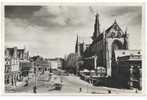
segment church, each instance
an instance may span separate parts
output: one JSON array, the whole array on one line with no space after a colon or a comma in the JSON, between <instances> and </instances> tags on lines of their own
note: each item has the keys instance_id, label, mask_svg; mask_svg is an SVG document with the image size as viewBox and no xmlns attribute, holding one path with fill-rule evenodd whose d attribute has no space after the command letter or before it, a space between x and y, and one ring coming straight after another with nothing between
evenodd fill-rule
<instances>
[{"instance_id":1,"label":"church","mask_svg":"<svg viewBox=\"0 0 147 100\"><path fill-rule=\"evenodd\" d=\"M114 56L114 51L118 49L120 49L127 50L128 48L128 35L127 31L123 32L123 31L119 26L117 23L116 19L113 24L107 29L103 32L100 32L100 25L99 18L99 14L96 14L95 19L94 30L92 38L93 41L92 42L89 46L89 48L88 46L84 52L83 49L82 43L78 44L80 45L79 48L76 49L76 52L81 55L83 55L83 57L86 57L97 56L97 66L105 66L107 70L107 75L110 76L111 76L111 68Z\"/></svg>"},{"instance_id":2,"label":"church","mask_svg":"<svg viewBox=\"0 0 147 100\"><path fill-rule=\"evenodd\" d=\"M118 79L121 77L118 77L122 70L124 70L118 67L123 65L119 65L122 60L119 59L126 59L125 62L127 62L127 65L124 65L123 68L127 69L121 76L125 73L127 72L128 75L130 75L130 66L139 66L138 71L140 67L141 69L141 50L129 50L129 42L128 44L129 35L127 31L127 29L123 31L118 24L116 20L114 22L111 26L102 32L101 33L100 27L99 14L96 14L95 19L94 27L94 31L92 37L92 43L90 44L79 43L78 40L78 36L77 39L75 49L75 53L76 53L83 58L85 68L90 70L95 69L100 66L104 67L106 70L106 77L113 77L114 79ZM133 60L132 58L130 62L130 59L126 58L126 56L129 57L133 57ZM128 77L126 81L127 85L130 78L130 77ZM126 76L123 76L122 79L123 81L123 78L126 79ZM89 60L84 60L87 59ZM128 65L131 64L133 65ZM125 67L126 66L128 67ZM121 71L118 71L119 70Z\"/></svg>"}]
</instances>

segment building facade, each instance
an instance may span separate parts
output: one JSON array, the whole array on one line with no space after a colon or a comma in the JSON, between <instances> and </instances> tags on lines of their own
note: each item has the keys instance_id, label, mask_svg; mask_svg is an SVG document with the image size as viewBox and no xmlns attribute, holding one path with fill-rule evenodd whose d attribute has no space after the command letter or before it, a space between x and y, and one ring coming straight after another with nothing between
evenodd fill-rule
<instances>
[{"instance_id":1,"label":"building facade","mask_svg":"<svg viewBox=\"0 0 147 100\"><path fill-rule=\"evenodd\" d=\"M29 55L28 50L26 53L25 49L19 49L16 47L12 47L14 48L5 48L5 84L9 84L13 86L16 86L17 81L21 81L22 79L22 74L23 74L22 70L23 64L21 63L27 62L29 57Z\"/></svg>"},{"instance_id":2,"label":"building facade","mask_svg":"<svg viewBox=\"0 0 147 100\"><path fill-rule=\"evenodd\" d=\"M112 73L111 69L115 55L114 52L116 50L128 50L128 35L127 30L125 31L122 30L115 19L114 23L110 26L110 27L102 32L100 30L99 16L100 15L96 14L95 19L94 30L92 38L93 41L92 42L86 49L85 52L80 49L84 47L80 46L80 42L78 45L78 40L77 38L76 47L76 54L77 52L80 56L82 52L83 52L83 56L84 58L89 57L96 56L97 58L97 65L95 66L102 66L106 68L107 70L107 76L110 76L110 78Z\"/></svg>"},{"instance_id":3,"label":"building facade","mask_svg":"<svg viewBox=\"0 0 147 100\"><path fill-rule=\"evenodd\" d=\"M97 67L104 67L106 70L106 77L112 78L118 75L118 73L115 73L116 67L116 66L119 67L124 65L119 64L117 63L116 65L117 59L116 59L118 56L119 60L121 56L123 50L125 54L126 52L126 56L131 56L128 54L135 55L136 52L131 52L135 50L129 50L129 45L128 41L129 35L127 31L127 29L123 31L118 24L116 20L114 22L111 26L102 32L100 31L100 27L99 14L96 14L95 19L94 30L92 38L92 43L85 49L87 50L82 51L81 48L84 48L80 46L80 43L78 43L78 39L77 37L75 53L79 54L83 58L84 62L84 66L85 68L90 70L97 69ZM129 65L129 69L126 70L129 71L131 67L131 64L127 64L128 67ZM140 50L136 50L134 51L141 52ZM140 63L136 63L140 65L141 67ZM129 75L128 79L130 77ZM141 63L141 58L140 61ZM121 63L121 60L120 61ZM121 71L121 68L120 69Z\"/></svg>"},{"instance_id":4,"label":"building facade","mask_svg":"<svg viewBox=\"0 0 147 100\"><path fill-rule=\"evenodd\" d=\"M34 56L30 58L31 63L32 61L33 68L33 72L37 74L40 74L38 73L43 74L44 74L45 71L50 71L51 66L49 61L47 60L49 59L46 59L40 56Z\"/></svg>"},{"instance_id":5,"label":"building facade","mask_svg":"<svg viewBox=\"0 0 147 100\"><path fill-rule=\"evenodd\" d=\"M116 66L113 66L112 70L113 72L113 79L116 80L118 81L114 83L115 86L124 87L131 88L135 88L133 87L140 89L142 89L142 54L141 50L117 50L115 51L116 57Z\"/></svg>"},{"instance_id":6,"label":"building facade","mask_svg":"<svg viewBox=\"0 0 147 100\"><path fill-rule=\"evenodd\" d=\"M48 59L49 64L50 62L51 68L52 69L62 69L63 67L63 59L61 58L56 58L52 59Z\"/></svg>"}]
</instances>

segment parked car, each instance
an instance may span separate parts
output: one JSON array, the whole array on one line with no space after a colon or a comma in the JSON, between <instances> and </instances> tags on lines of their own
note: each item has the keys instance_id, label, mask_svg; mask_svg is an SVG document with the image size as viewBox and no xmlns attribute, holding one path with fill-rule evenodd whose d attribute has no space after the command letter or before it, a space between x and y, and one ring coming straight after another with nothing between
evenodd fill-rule
<instances>
[{"instance_id":1,"label":"parked car","mask_svg":"<svg viewBox=\"0 0 147 100\"><path fill-rule=\"evenodd\" d=\"M55 83L54 86L55 90L61 90L62 86L62 84L60 83Z\"/></svg>"}]
</instances>

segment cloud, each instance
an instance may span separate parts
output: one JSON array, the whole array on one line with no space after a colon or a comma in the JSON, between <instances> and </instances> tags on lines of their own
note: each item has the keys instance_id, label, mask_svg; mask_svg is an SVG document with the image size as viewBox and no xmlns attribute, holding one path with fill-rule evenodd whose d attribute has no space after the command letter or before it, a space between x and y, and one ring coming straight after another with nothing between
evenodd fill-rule
<instances>
[{"instance_id":1,"label":"cloud","mask_svg":"<svg viewBox=\"0 0 147 100\"><path fill-rule=\"evenodd\" d=\"M63 56L63 54L65 54L70 51L72 51L73 47L72 49L70 46L74 47L74 35L70 34L71 37L69 37L68 32L60 32L63 34L59 34L55 33L58 31L55 31L50 34L49 35L50 31L47 31L43 28L39 26L35 25L29 25L30 24L26 21L21 19L14 18L16 19L6 18L5 21L5 36L6 46L10 47L15 46L21 47L21 48L25 45L31 53L31 55L34 55L39 54L45 57L54 57L56 53L56 56ZM29 26L30 27L26 27L28 24ZM61 50L59 51L57 53L57 50ZM69 33L71 33L70 31Z\"/></svg>"},{"instance_id":2,"label":"cloud","mask_svg":"<svg viewBox=\"0 0 147 100\"><path fill-rule=\"evenodd\" d=\"M5 17L10 18L15 18L26 19L27 17L27 19L31 17L32 17L33 12L38 10L42 7L40 6L24 6L26 5L22 6L24 5L21 6L17 5L19 6L15 6L11 5L13 6L5 6Z\"/></svg>"},{"instance_id":3,"label":"cloud","mask_svg":"<svg viewBox=\"0 0 147 100\"><path fill-rule=\"evenodd\" d=\"M101 14L101 13L110 17L111 15L111 17L116 16L122 16L127 13L136 13L141 12L141 6L91 6L90 8L93 13L97 12Z\"/></svg>"},{"instance_id":4,"label":"cloud","mask_svg":"<svg viewBox=\"0 0 147 100\"><path fill-rule=\"evenodd\" d=\"M38 39L38 37L43 30L43 28L41 27L39 27L35 25L30 25L27 20L19 19L18 18L14 19L6 18L5 21L5 37L6 41L21 41L25 39L25 40L30 41L32 40L32 36L33 37L36 39Z\"/></svg>"},{"instance_id":5,"label":"cloud","mask_svg":"<svg viewBox=\"0 0 147 100\"><path fill-rule=\"evenodd\" d=\"M83 25L82 26L86 24L90 16L91 11L90 13L89 7L85 6L6 6L5 9L5 16L8 18L13 18L26 19L32 24L40 26L50 28L48 29L53 29L49 27L53 27L56 28L63 27L61 28L66 27L79 26Z\"/></svg>"},{"instance_id":6,"label":"cloud","mask_svg":"<svg viewBox=\"0 0 147 100\"><path fill-rule=\"evenodd\" d=\"M142 13L139 13L134 16L133 17L128 23L131 25L140 25L141 27L142 23Z\"/></svg>"},{"instance_id":7,"label":"cloud","mask_svg":"<svg viewBox=\"0 0 147 100\"><path fill-rule=\"evenodd\" d=\"M82 7L78 6L80 7L70 6L47 6L43 7L39 10L35 12L34 13L34 17L37 17L37 19L31 20L35 23L39 24L41 20L43 23L43 25L50 26L59 27L57 26L62 27L69 27L76 26L85 25L87 21L87 17L89 19L90 16L89 15L90 12L88 7ZM40 20L37 20L38 19Z\"/></svg>"},{"instance_id":8,"label":"cloud","mask_svg":"<svg viewBox=\"0 0 147 100\"><path fill-rule=\"evenodd\" d=\"M34 55L38 53L46 57L64 56L64 54L67 54L74 51L74 49L76 41L76 35L78 34L82 41L84 40L89 43L90 39L91 38L86 38L92 36L94 28L95 15L98 11L100 14L100 20L101 32L105 29L112 25L114 20L116 17L112 15L116 15L118 23L123 30L124 30L127 25L128 29L128 30L131 36L130 35L130 40L131 48L140 48L142 47L138 47L138 46L141 42L140 43L141 34L140 36L141 30L141 8L136 7L120 7L98 6L25 6L27 7L23 6L15 7L17 6L12 6L5 8L5 37L6 45L15 45L19 46L23 44L27 46L31 53L31 55ZM135 47L136 45L133 44L137 44L137 46L137 47Z\"/></svg>"},{"instance_id":9,"label":"cloud","mask_svg":"<svg viewBox=\"0 0 147 100\"><path fill-rule=\"evenodd\" d=\"M84 26L88 24L89 22L93 21L94 17L94 16L97 12L101 14L99 15L105 18L103 20L118 18L125 16L134 17L132 16L140 15L141 13L141 7L139 6L6 6L5 9L5 16L8 18L17 18L25 20L28 20L29 23L35 25L41 26L51 30L52 29L57 29L67 27L75 27ZM134 18L132 22L135 20ZM127 18L130 19L132 18Z\"/></svg>"}]
</instances>

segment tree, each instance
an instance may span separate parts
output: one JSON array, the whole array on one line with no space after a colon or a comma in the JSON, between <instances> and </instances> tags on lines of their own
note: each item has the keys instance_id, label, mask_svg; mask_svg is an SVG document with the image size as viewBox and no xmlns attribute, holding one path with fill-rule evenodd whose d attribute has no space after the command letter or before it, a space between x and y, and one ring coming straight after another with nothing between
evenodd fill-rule
<instances>
[{"instance_id":1,"label":"tree","mask_svg":"<svg viewBox=\"0 0 147 100\"><path fill-rule=\"evenodd\" d=\"M77 72L78 69L79 71L79 66L80 62L78 61L80 61L80 57L76 54L74 53L70 53L65 60L65 69L72 73L76 74Z\"/></svg>"}]
</instances>

